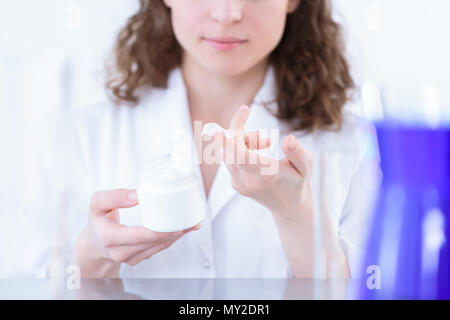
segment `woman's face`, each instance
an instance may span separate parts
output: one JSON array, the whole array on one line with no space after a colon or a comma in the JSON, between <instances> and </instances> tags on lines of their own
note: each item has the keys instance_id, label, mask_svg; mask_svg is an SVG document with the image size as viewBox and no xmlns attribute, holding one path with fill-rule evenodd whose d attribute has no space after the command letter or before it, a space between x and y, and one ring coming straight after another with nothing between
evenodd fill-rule
<instances>
[{"instance_id":1,"label":"woman's face","mask_svg":"<svg viewBox=\"0 0 450 320\"><path fill-rule=\"evenodd\" d=\"M269 56L272 51L276 48L282 37L284 31L287 14L295 10L301 0L163 0L171 10L173 28L177 39L186 54L196 62L209 71L223 73L231 75L245 72Z\"/></svg>"}]
</instances>

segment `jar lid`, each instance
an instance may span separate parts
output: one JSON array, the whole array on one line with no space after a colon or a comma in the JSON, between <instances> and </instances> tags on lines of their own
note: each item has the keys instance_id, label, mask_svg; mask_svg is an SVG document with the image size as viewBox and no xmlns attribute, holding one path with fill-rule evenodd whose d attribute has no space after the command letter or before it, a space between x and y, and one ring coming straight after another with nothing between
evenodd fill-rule
<instances>
[{"instance_id":1,"label":"jar lid","mask_svg":"<svg viewBox=\"0 0 450 320\"><path fill-rule=\"evenodd\" d=\"M166 193L177 192L194 186L198 184L199 180L197 176L194 172L191 166L184 164L173 163L170 156L164 156L155 159L147 163L143 172L140 178L140 182L139 186L142 192L149 192Z\"/></svg>"}]
</instances>

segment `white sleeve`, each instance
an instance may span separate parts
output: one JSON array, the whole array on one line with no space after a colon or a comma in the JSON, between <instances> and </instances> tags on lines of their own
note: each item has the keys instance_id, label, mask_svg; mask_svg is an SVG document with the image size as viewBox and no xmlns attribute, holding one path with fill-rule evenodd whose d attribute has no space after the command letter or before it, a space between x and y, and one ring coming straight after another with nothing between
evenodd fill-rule
<instances>
[{"instance_id":1,"label":"white sleeve","mask_svg":"<svg viewBox=\"0 0 450 320\"><path fill-rule=\"evenodd\" d=\"M361 120L357 128L355 137L357 142L358 150L348 193L339 224L339 242L346 255L349 265L352 278L357 277L362 277L363 268L362 264L364 256L367 238L371 229L373 215L377 198L377 192L381 181L382 175L380 167L380 158L377 138L375 126L371 123L364 120Z\"/></svg>"},{"instance_id":2,"label":"white sleeve","mask_svg":"<svg viewBox=\"0 0 450 320\"><path fill-rule=\"evenodd\" d=\"M88 209L84 201L79 198L77 190L83 189L83 166L81 153L77 147L75 134L69 120L69 113L65 111L60 111L43 117L36 133L40 142L34 163L20 199L18 211L18 229L20 233L15 242L15 261L9 266L9 275L15 275L33 277L50 277L64 274L74 243L74 239L79 224L73 224L74 214L79 216L82 225Z\"/></svg>"}]
</instances>

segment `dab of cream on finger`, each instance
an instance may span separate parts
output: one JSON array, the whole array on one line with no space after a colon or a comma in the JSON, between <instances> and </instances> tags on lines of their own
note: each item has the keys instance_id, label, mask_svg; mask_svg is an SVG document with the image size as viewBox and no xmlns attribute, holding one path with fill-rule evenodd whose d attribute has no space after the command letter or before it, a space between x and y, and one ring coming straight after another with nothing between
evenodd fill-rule
<instances>
[{"instance_id":1,"label":"dab of cream on finger","mask_svg":"<svg viewBox=\"0 0 450 320\"><path fill-rule=\"evenodd\" d=\"M215 134L220 132L224 133L228 138L229 136L229 131L223 128L218 124L216 123L208 123L204 125L202 131L202 137L208 135L206 136L214 137Z\"/></svg>"}]
</instances>

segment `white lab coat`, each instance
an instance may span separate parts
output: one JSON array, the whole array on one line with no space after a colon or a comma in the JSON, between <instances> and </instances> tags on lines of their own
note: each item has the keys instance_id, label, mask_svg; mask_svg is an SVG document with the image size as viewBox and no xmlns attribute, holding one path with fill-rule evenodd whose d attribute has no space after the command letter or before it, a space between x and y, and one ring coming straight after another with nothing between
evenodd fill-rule
<instances>
[{"instance_id":1,"label":"white lab coat","mask_svg":"<svg viewBox=\"0 0 450 320\"><path fill-rule=\"evenodd\" d=\"M31 272L46 275L56 262L49 263L50 253L70 253L80 232L87 221L89 201L93 191L120 188L135 188L144 165L148 159L171 152L171 134L178 129L191 130L186 90L180 68L171 72L167 89L139 90L140 102L138 106L115 106L109 102L71 112L62 112L44 124L49 136L44 137L37 175L33 179L33 186L26 192L21 210L29 242L23 248ZM133 267L123 265L119 274L124 278L171 277L196 278L223 277L287 277L292 276L272 215L266 208L253 200L237 194L230 185L230 175L222 163L213 184L206 202L206 217L199 231L189 233L167 249ZM296 135L303 147L312 152L316 160L312 181L313 191L317 198L321 194L326 197L332 222L349 262L352 275L356 276L360 270L359 264L378 182L375 174L379 159L374 126L345 110L343 127L340 133L321 131L312 134L303 134L299 132L283 132L280 141L289 133ZM263 85L256 96L246 128L261 129L286 129L285 125L270 114L259 102L271 100L274 96L274 70L270 67ZM139 207L121 210L121 223L129 225L140 225ZM321 175L326 183L319 184ZM302 250L302 244L298 243L298 250ZM188 212L190 208L179 208Z\"/></svg>"}]
</instances>

